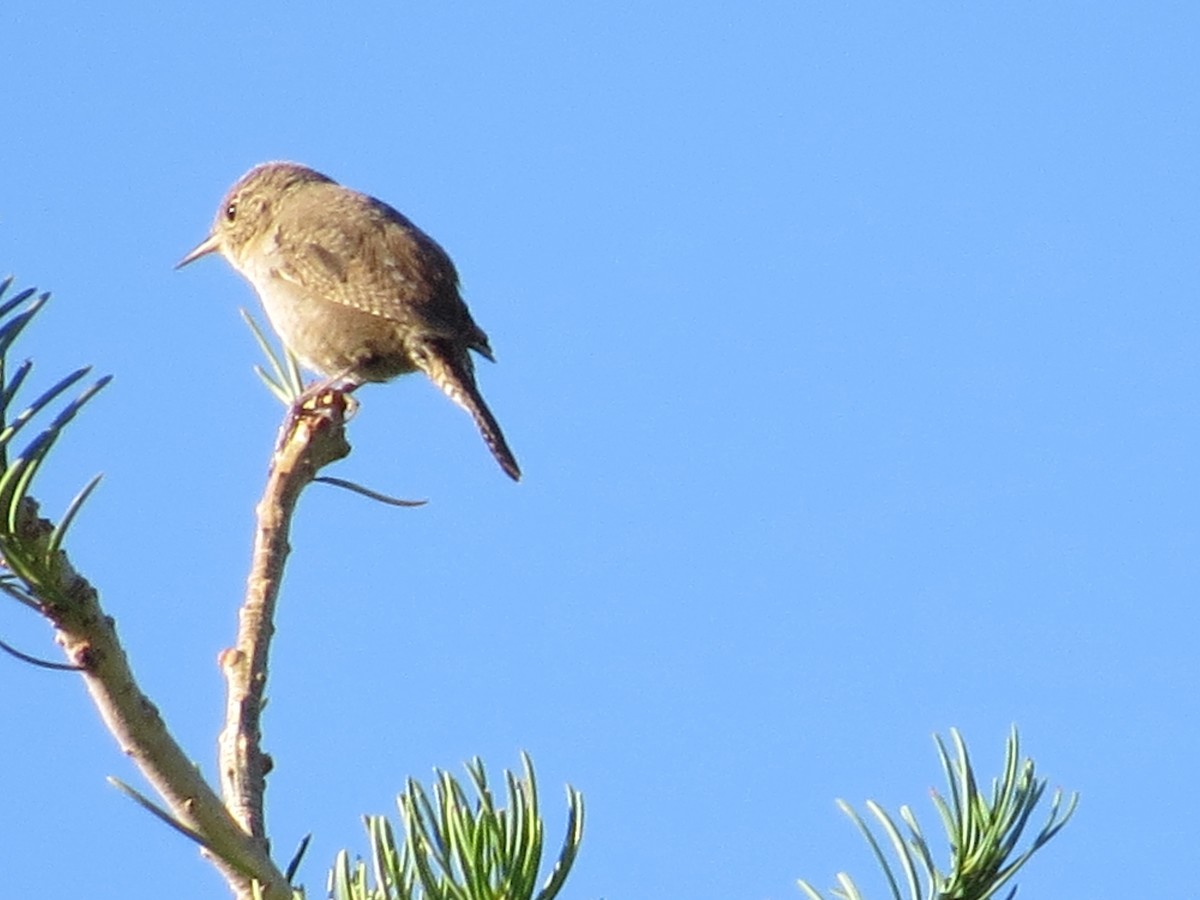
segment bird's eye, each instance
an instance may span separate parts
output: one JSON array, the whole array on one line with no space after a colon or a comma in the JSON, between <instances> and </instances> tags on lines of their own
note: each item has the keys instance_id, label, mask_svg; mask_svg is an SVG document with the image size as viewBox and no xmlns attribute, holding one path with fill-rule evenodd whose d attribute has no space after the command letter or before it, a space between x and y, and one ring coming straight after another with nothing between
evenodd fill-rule
<instances>
[{"instance_id":1,"label":"bird's eye","mask_svg":"<svg viewBox=\"0 0 1200 900\"><path fill-rule=\"evenodd\" d=\"M225 217L228 222L232 222L235 220L237 212L237 206L236 202L231 202L226 208L224 212Z\"/></svg>"}]
</instances>

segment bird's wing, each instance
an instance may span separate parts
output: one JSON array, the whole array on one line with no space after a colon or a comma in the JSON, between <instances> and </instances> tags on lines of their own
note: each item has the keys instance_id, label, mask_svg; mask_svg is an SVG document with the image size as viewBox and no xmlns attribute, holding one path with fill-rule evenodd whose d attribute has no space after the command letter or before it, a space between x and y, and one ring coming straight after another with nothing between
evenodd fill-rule
<instances>
[{"instance_id":1,"label":"bird's wing","mask_svg":"<svg viewBox=\"0 0 1200 900\"><path fill-rule=\"evenodd\" d=\"M457 271L443 249L398 212L374 200L354 217L336 209L308 210L302 228L289 227L287 222L279 223L275 235L272 268L276 276L294 285L308 296L346 305L369 314L416 327L433 336L450 338L490 355L485 336L472 319L459 293Z\"/></svg>"}]
</instances>

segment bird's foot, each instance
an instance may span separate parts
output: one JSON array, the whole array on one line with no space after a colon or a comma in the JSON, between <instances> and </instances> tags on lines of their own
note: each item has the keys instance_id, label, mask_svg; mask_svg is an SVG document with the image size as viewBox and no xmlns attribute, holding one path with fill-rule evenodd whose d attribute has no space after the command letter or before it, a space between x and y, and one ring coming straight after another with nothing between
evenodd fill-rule
<instances>
[{"instance_id":1,"label":"bird's foot","mask_svg":"<svg viewBox=\"0 0 1200 900\"><path fill-rule=\"evenodd\" d=\"M292 402L278 436L275 448L276 453L282 448L301 421L314 418L319 419L347 421L357 412L360 403L350 395L351 388L335 386L328 381L321 381L312 385L304 391Z\"/></svg>"}]
</instances>

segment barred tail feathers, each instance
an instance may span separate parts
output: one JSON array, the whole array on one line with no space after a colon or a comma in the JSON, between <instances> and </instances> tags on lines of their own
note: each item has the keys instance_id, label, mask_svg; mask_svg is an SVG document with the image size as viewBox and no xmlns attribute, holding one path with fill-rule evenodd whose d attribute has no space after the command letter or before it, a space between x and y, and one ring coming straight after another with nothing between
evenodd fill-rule
<instances>
[{"instance_id":1,"label":"barred tail feathers","mask_svg":"<svg viewBox=\"0 0 1200 900\"><path fill-rule=\"evenodd\" d=\"M501 429L476 386L472 362L465 350L457 350L440 343L426 342L414 359L427 376L453 401L472 416L485 442L502 469L514 480L520 480L521 472L517 462L504 437Z\"/></svg>"}]
</instances>

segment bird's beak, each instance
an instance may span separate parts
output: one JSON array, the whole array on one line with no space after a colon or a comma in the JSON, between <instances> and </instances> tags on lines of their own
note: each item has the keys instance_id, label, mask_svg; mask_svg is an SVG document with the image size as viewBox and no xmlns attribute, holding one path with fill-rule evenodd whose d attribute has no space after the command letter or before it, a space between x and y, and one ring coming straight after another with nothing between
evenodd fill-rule
<instances>
[{"instance_id":1,"label":"bird's beak","mask_svg":"<svg viewBox=\"0 0 1200 900\"><path fill-rule=\"evenodd\" d=\"M215 234L211 234L187 254L176 264L175 269L179 269L201 257L220 250L219 240Z\"/></svg>"}]
</instances>

